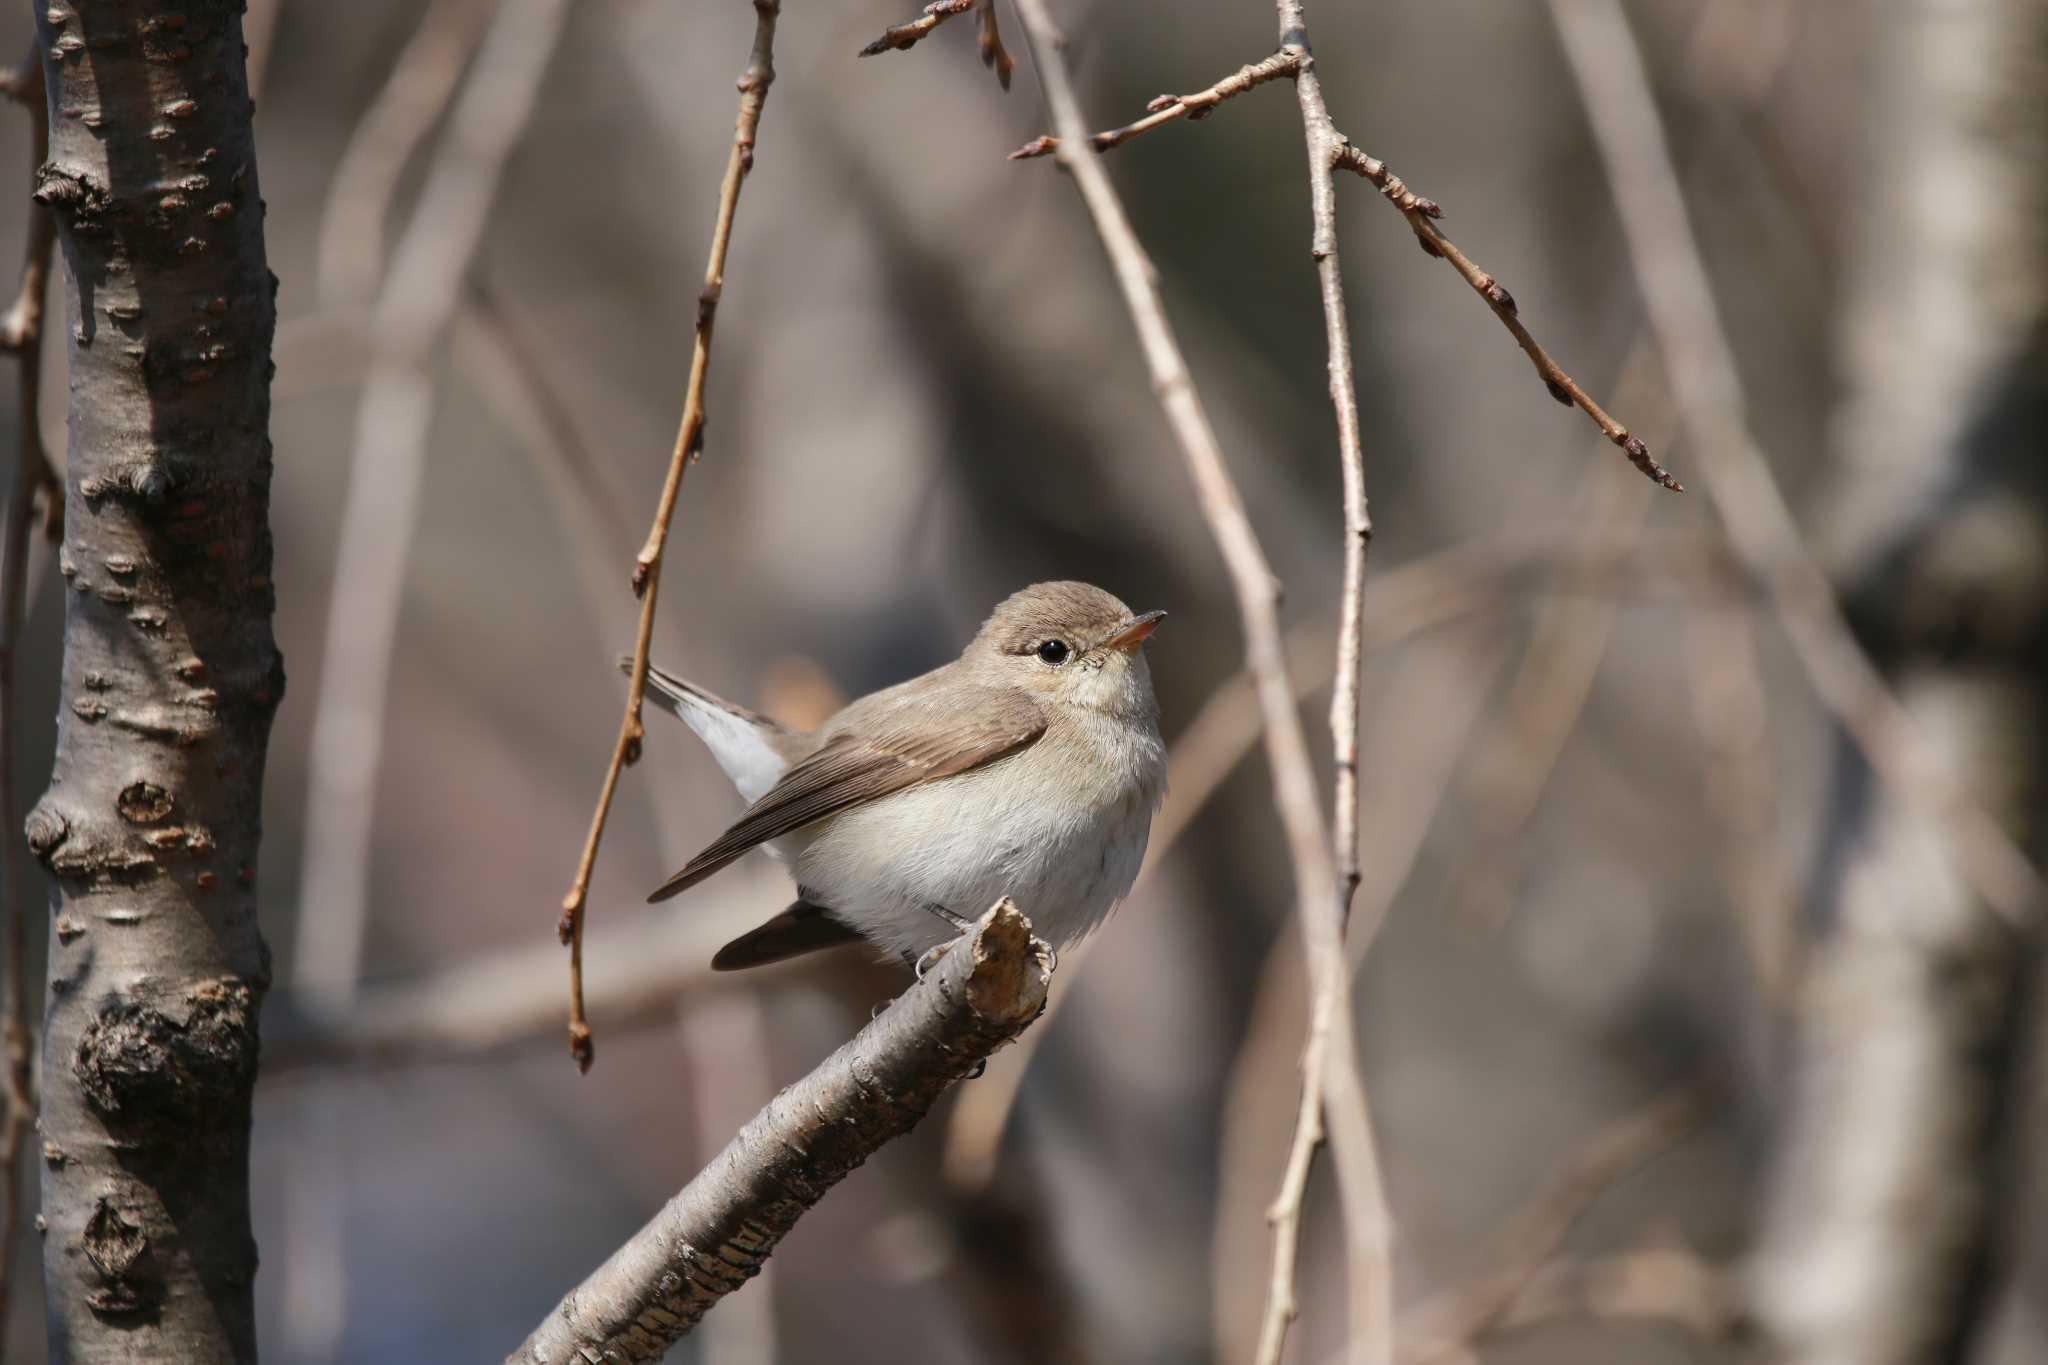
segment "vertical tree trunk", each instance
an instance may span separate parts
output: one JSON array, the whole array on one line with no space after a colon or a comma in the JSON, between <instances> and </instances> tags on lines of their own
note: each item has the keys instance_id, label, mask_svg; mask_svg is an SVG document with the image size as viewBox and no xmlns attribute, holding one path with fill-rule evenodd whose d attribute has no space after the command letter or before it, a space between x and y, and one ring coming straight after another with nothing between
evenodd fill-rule
<instances>
[{"instance_id":1,"label":"vertical tree trunk","mask_svg":"<svg viewBox=\"0 0 2048 1365\"><path fill-rule=\"evenodd\" d=\"M273 637L267 416L275 290L265 260L238 0L36 0L49 97L50 159L38 172L36 198L54 211L64 255L71 342L69 501L60 569L68 586L58 745L51 785L26 822L29 844L51 873L53 914L43 1066L45 1264L53 1361L254 1360L252 1285L257 1259L248 1217L247 1162L259 1003L271 971L253 910L261 783L270 724L284 681Z\"/></svg>"}]
</instances>

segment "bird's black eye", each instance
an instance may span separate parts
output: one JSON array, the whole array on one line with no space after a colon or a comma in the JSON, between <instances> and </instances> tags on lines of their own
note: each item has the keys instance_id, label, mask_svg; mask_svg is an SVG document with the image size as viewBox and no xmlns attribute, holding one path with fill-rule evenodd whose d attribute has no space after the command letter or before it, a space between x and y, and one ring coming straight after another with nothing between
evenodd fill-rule
<instances>
[{"instance_id":1,"label":"bird's black eye","mask_svg":"<svg viewBox=\"0 0 2048 1365\"><path fill-rule=\"evenodd\" d=\"M1070 655L1069 647L1063 640L1051 639L1040 644L1036 651L1037 656L1045 663L1052 666L1058 666L1064 663Z\"/></svg>"}]
</instances>

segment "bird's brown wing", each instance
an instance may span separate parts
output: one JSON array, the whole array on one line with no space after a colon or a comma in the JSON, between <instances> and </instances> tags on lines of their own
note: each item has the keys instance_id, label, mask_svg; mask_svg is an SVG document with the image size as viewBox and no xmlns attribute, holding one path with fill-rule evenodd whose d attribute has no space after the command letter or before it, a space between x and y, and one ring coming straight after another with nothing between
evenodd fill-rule
<instances>
[{"instance_id":1,"label":"bird's brown wing","mask_svg":"<svg viewBox=\"0 0 2048 1365\"><path fill-rule=\"evenodd\" d=\"M863 718L859 736L843 730L791 768L722 835L647 897L650 902L665 900L703 880L753 848L819 820L919 783L964 772L1033 743L1045 730L1044 712L1029 697L1014 691L979 688L948 688L942 695L905 698Z\"/></svg>"}]
</instances>

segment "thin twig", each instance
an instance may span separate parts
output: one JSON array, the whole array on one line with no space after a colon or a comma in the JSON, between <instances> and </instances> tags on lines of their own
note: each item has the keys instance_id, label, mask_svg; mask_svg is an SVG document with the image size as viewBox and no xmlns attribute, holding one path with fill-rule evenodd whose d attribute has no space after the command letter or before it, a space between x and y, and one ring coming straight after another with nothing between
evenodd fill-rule
<instances>
[{"instance_id":1,"label":"thin twig","mask_svg":"<svg viewBox=\"0 0 2048 1365\"><path fill-rule=\"evenodd\" d=\"M1747 423L1746 397L1669 155L1664 132L1628 19L1615 0L1550 0L1551 12L1578 85L1609 180L1652 331L1663 355L1684 429L1708 470L1708 490L1736 558L1768 589L1770 604L1821 702L1843 727L1892 795L1942 836L1961 876L1995 913L2014 926L2028 925L2041 910L2045 886L2040 872L1988 811L1933 754L1848 627L1826 575L1810 553Z\"/></svg>"},{"instance_id":2,"label":"thin twig","mask_svg":"<svg viewBox=\"0 0 2048 1365\"><path fill-rule=\"evenodd\" d=\"M0 349L15 354L18 386L15 464L5 515L4 548L0 548L0 888L6 899L6 966L1 983L0 1030L4 1030L5 1112L0 1132L0 1337L5 1337L15 1249L21 1243L22 1199L21 1155L37 1114L33 1072L34 1044L27 976L27 920L31 891L23 857L26 850L14 785L17 653L24 614L29 556L39 492L47 499L49 530L61 527L62 487L53 474L41 440L39 398L44 305L55 227L48 209L29 199L26 244L18 294L0 325ZM33 43L23 64L5 76L4 94L25 106L31 120L32 168L47 161L47 122L41 53Z\"/></svg>"},{"instance_id":3,"label":"thin twig","mask_svg":"<svg viewBox=\"0 0 2048 1365\"><path fill-rule=\"evenodd\" d=\"M571 887L563 899L558 934L570 948L570 1050L580 1069L587 1071L595 1055L592 1034L585 1012L582 960L583 927L590 881L621 771L638 759L645 733L642 712L664 550L686 468L701 448L705 419L705 389L714 319L721 294L739 194L754 159L755 140L768 89L774 79L773 43L781 0L753 0L758 22L749 61L739 80L739 108L696 317L693 353L682 417L649 537L636 557L631 584L641 604L625 711L586 841Z\"/></svg>"},{"instance_id":4,"label":"thin twig","mask_svg":"<svg viewBox=\"0 0 2048 1365\"><path fill-rule=\"evenodd\" d=\"M891 1139L911 1129L942 1093L1033 1022L1043 1006L1051 975L1050 955L1018 908L1005 898L874 1021L805 1078L776 1096L661 1212L564 1299L510 1358L511 1365L537 1365L596 1360L656 1360L721 1298L749 1280L797 1220L843 1177Z\"/></svg>"},{"instance_id":5,"label":"thin twig","mask_svg":"<svg viewBox=\"0 0 2048 1365\"><path fill-rule=\"evenodd\" d=\"M1207 117L1220 103L1271 80L1295 75L1301 66L1302 53L1284 49L1260 61L1245 66L1203 90L1188 95L1162 94L1149 102L1146 117L1119 128L1092 134L1087 141L1095 150L1107 150L1184 117L1192 121ZM1053 154L1059 147L1059 138L1046 134L1030 141L1008 155L1009 160L1026 160Z\"/></svg>"},{"instance_id":6,"label":"thin twig","mask_svg":"<svg viewBox=\"0 0 2048 1365\"><path fill-rule=\"evenodd\" d=\"M1651 457L1647 444L1607 413L1539 344L1520 319L1518 305L1507 289L1470 259L1436 226L1444 211L1437 202L1417 194L1383 162L1353 146L1329 123L1325 112L1325 125L1333 139L1331 166L1354 173L1369 181L1404 215L1425 253L1448 261L1490 308L1526 353L1553 399L1582 410L1640 471L1667 489L1683 492L1683 486ZM1289 54L1283 32L1283 49L1272 57L1246 67L1201 92L1187 96L1162 95L1150 104L1148 117L1120 128L1089 135L1088 142L1099 150L1109 149L1185 116L1200 119L1223 100L1279 76L1296 74L1306 53ZM1057 153L1060 137L1043 135L1010 154L1012 161Z\"/></svg>"},{"instance_id":7,"label":"thin twig","mask_svg":"<svg viewBox=\"0 0 2048 1365\"><path fill-rule=\"evenodd\" d=\"M1321 1074L1330 1111L1343 1116L1336 1126L1336 1168L1347 1211L1378 1198L1376 1189L1360 1197L1359 1181L1377 1186L1376 1154L1359 1146L1359 1134L1371 1135L1363 1085L1350 1051L1349 974L1343 958L1338 880L1316 794L1314 773L1284 660L1277 610L1278 588L1167 319L1153 269L1096 154L1084 148L1087 130L1044 0L1017 0L1061 147L1054 155L1073 176L1104 244L1139 336L1157 395L1192 474L1198 498L1232 578L1246 636L1247 660L1265 718L1265 740L1278 812L1286 832L1315 999L1304 1090ZM1369 1262L1384 1256L1374 1228L1347 1223L1352 1258ZM1384 1331L1386 1325L1357 1321L1353 1332L1364 1340Z\"/></svg>"},{"instance_id":8,"label":"thin twig","mask_svg":"<svg viewBox=\"0 0 2048 1365\"><path fill-rule=\"evenodd\" d=\"M972 10L979 10L978 46L982 62L995 73L1002 88L1007 91L1010 87L1015 64L1001 39L994 0L934 0L918 18L890 28L863 48L858 55L862 57L874 56L893 50L908 50L949 19Z\"/></svg>"},{"instance_id":9,"label":"thin twig","mask_svg":"<svg viewBox=\"0 0 2048 1365\"><path fill-rule=\"evenodd\" d=\"M1344 495L1344 563L1330 722L1333 760L1332 831L1340 933L1359 882L1358 720L1364 580L1372 528L1367 500L1357 398L1338 246L1333 170L1346 143L1331 121L1310 50L1302 0L1276 0L1280 54L1291 59L1305 141L1312 219L1311 254L1316 264L1327 339L1329 389L1336 421ZM1349 964L1335 965L1330 982L1311 977L1310 1023L1302 1061L1302 1089L1293 1150L1272 1213L1274 1248L1272 1283L1255 1358L1259 1365L1277 1365L1296 1306L1295 1271L1306 1182L1325 1119L1366 1169L1338 1184L1345 1222L1351 1230L1350 1281L1352 1355L1362 1365L1384 1365L1392 1356L1392 1233L1377 1150L1361 1090L1357 1106L1325 1101L1331 1075L1359 1075L1348 1000Z\"/></svg>"}]
</instances>

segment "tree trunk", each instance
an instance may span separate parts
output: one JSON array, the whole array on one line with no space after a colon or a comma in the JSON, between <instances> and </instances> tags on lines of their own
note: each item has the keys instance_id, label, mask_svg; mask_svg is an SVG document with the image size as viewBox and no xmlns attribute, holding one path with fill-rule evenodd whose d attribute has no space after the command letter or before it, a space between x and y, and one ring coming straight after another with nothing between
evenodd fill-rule
<instances>
[{"instance_id":1,"label":"tree trunk","mask_svg":"<svg viewBox=\"0 0 2048 1365\"><path fill-rule=\"evenodd\" d=\"M51 785L26 822L29 844L51 873L53 911L43 1065L45 1267L53 1361L255 1360L247 1163L259 1006L271 968L256 922L254 885L265 747L284 676L271 630L268 399L275 282L266 268L238 0L38 0L49 102L51 159L38 171L36 198L54 211L64 257L71 339L69 498L61 565L68 592L57 749Z\"/></svg>"}]
</instances>

